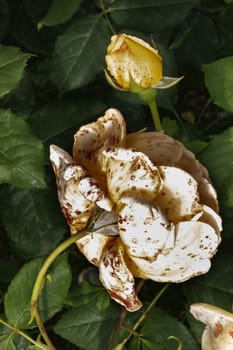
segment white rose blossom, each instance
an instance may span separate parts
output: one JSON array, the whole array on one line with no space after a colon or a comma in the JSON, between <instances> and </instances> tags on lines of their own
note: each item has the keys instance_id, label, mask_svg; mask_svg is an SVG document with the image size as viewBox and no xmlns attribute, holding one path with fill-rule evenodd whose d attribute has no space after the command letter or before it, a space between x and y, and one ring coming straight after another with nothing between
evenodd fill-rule
<instances>
[{"instance_id":1,"label":"white rose blossom","mask_svg":"<svg viewBox=\"0 0 233 350\"><path fill-rule=\"evenodd\" d=\"M218 214L218 201L206 169L182 143L173 139L162 132L140 132L127 135L124 118L117 109L108 109L103 117L94 122L81 127L74 136L73 157L55 145L50 145L50 157L56 177L59 201L72 235L88 227L99 212L98 218L92 226L92 232L76 242L77 246L90 262L98 267L100 280L110 296L130 311L136 311L142 305L135 292L135 278L149 279L160 282L182 282L190 278L207 272L211 268L210 260L216 252L221 240L220 233L222 229L220 216Z\"/></svg>"},{"instance_id":2,"label":"white rose blossom","mask_svg":"<svg viewBox=\"0 0 233 350\"><path fill-rule=\"evenodd\" d=\"M202 336L202 343L201 341L202 350L233 350L233 314L218 307L209 304L201 303L191 304L190 310L191 314L198 320L205 324L206 326Z\"/></svg>"}]
</instances>

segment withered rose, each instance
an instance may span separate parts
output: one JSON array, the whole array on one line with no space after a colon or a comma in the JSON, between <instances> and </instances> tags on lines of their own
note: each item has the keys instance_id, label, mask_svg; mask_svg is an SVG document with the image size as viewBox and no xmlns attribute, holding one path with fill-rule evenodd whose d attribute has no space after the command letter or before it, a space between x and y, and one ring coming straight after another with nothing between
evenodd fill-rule
<instances>
[{"instance_id":1,"label":"withered rose","mask_svg":"<svg viewBox=\"0 0 233 350\"><path fill-rule=\"evenodd\" d=\"M50 157L56 177L59 201L72 235L85 228L91 230L89 234L76 242L80 250L92 264L98 266L100 279L110 296L130 311L134 311L142 307L135 291L135 277L162 282L181 282L198 275L206 273L210 267L210 261L220 243L221 219L218 213L218 205L216 193L211 183L206 169L184 145L161 132L140 132L127 135L124 118L118 110L110 109L96 121L81 127L74 136L73 157L55 145L50 146Z\"/></svg>"},{"instance_id":2,"label":"withered rose","mask_svg":"<svg viewBox=\"0 0 233 350\"><path fill-rule=\"evenodd\" d=\"M190 311L195 318L205 324L206 326L202 336L202 350L233 350L233 314L218 307L211 305L203 303L191 304Z\"/></svg>"}]
</instances>

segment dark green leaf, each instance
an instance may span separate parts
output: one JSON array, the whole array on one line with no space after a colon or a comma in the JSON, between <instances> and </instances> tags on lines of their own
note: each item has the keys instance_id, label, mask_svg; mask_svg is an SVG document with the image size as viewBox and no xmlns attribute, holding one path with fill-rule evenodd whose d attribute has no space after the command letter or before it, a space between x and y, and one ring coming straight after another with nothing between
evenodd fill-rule
<instances>
[{"instance_id":1,"label":"dark green leaf","mask_svg":"<svg viewBox=\"0 0 233 350\"><path fill-rule=\"evenodd\" d=\"M216 52L218 40L217 36L217 32L213 21L210 17L198 14L199 15L191 19L187 19L187 22L182 23L182 29L179 30L184 33L188 28L188 33L186 33L185 37L181 43L178 47L176 51L177 56L179 61L182 61L182 65L184 64L191 67L189 67L191 73L193 66L200 66L201 64L208 63L215 59Z\"/></svg>"},{"instance_id":2,"label":"dark green leaf","mask_svg":"<svg viewBox=\"0 0 233 350\"><path fill-rule=\"evenodd\" d=\"M134 337L132 341L130 343L129 350L167 350L167 348L166 346L155 341L142 338L138 337Z\"/></svg>"},{"instance_id":3,"label":"dark green leaf","mask_svg":"<svg viewBox=\"0 0 233 350\"><path fill-rule=\"evenodd\" d=\"M18 334L12 330L11 331L8 327L4 326L0 323L0 349L3 350L29 350L29 348L28 347L32 344L22 336ZM5 321L6 321L5 318L0 317Z\"/></svg>"},{"instance_id":4,"label":"dark green leaf","mask_svg":"<svg viewBox=\"0 0 233 350\"><path fill-rule=\"evenodd\" d=\"M185 325L169 314L156 307L152 309L143 323L140 331L140 335L144 338L146 342L144 345L143 349L152 349L152 344L154 341L154 349L156 349L156 343L159 344L158 349L175 350L177 349L177 343L169 339L170 336L174 336L180 340L183 346L182 350L200 350L198 345Z\"/></svg>"},{"instance_id":5,"label":"dark green leaf","mask_svg":"<svg viewBox=\"0 0 233 350\"><path fill-rule=\"evenodd\" d=\"M90 118L98 116L102 113L105 107L102 103L98 101L93 98L84 97L76 102L74 99L63 99L56 101L52 101L41 107L36 109L34 113L31 114L29 121L30 124L35 133L43 140L46 141L50 139L79 124L79 126L87 122L89 122ZM44 126L48 126L45 128Z\"/></svg>"},{"instance_id":6,"label":"dark green leaf","mask_svg":"<svg viewBox=\"0 0 233 350\"><path fill-rule=\"evenodd\" d=\"M1 7L0 16L0 39L2 40L6 34L8 30L10 23L9 9L8 7L7 0L0 0L0 9Z\"/></svg>"},{"instance_id":7,"label":"dark green leaf","mask_svg":"<svg viewBox=\"0 0 233 350\"><path fill-rule=\"evenodd\" d=\"M0 258L0 283L5 283L11 281L12 278L16 272L17 272L18 268L15 262L11 261L10 258Z\"/></svg>"},{"instance_id":8,"label":"dark green leaf","mask_svg":"<svg viewBox=\"0 0 233 350\"><path fill-rule=\"evenodd\" d=\"M14 340L14 335L11 334L9 335L0 336L0 349L3 350L17 350Z\"/></svg>"},{"instance_id":9,"label":"dark green leaf","mask_svg":"<svg viewBox=\"0 0 233 350\"><path fill-rule=\"evenodd\" d=\"M67 30L63 35L59 36L55 48L53 58L53 66L51 74L52 79L62 92L76 89L87 84L95 78L96 74L102 72L104 65L104 56L109 35L107 26L102 16L96 15L92 15L80 19L77 23Z\"/></svg>"},{"instance_id":10,"label":"dark green leaf","mask_svg":"<svg viewBox=\"0 0 233 350\"><path fill-rule=\"evenodd\" d=\"M29 325L28 323L30 319L30 301L34 283L37 275L42 265L43 259L39 258L30 261L22 267L13 279L9 287L4 299L5 314L9 323L19 328L29 328L36 325ZM52 266L47 277L40 299L39 310L43 320L48 320L59 311L63 308L63 303L68 291L71 281L71 273L69 265L67 261L67 256L66 254L59 257Z\"/></svg>"},{"instance_id":11,"label":"dark green leaf","mask_svg":"<svg viewBox=\"0 0 233 350\"><path fill-rule=\"evenodd\" d=\"M2 110L0 112L0 141L1 145L0 154L0 183L9 183L20 188L45 188L43 164L43 146L41 141L36 137L35 137L25 121L9 110Z\"/></svg>"},{"instance_id":12,"label":"dark green leaf","mask_svg":"<svg viewBox=\"0 0 233 350\"><path fill-rule=\"evenodd\" d=\"M0 98L6 94L11 90L16 87L16 86L22 77L24 69L26 65L27 60L31 55L22 52L19 48L10 46L6 46L0 45Z\"/></svg>"},{"instance_id":13,"label":"dark green leaf","mask_svg":"<svg viewBox=\"0 0 233 350\"><path fill-rule=\"evenodd\" d=\"M214 103L227 111L233 112L233 56L229 56L218 60L211 63L203 66L203 70L205 75L205 82L206 86L209 91Z\"/></svg>"},{"instance_id":14,"label":"dark green leaf","mask_svg":"<svg viewBox=\"0 0 233 350\"><path fill-rule=\"evenodd\" d=\"M22 48L34 53L38 53L47 54L51 52L55 38L53 31L48 31L44 30L38 31L37 26L38 21L43 17L48 9L51 0L25 0L23 1L8 1L9 5L11 9L11 35L13 39L13 42L17 42Z\"/></svg>"},{"instance_id":15,"label":"dark green leaf","mask_svg":"<svg viewBox=\"0 0 233 350\"><path fill-rule=\"evenodd\" d=\"M184 290L188 301L210 303L228 310L231 311L232 302L233 294L233 282L231 278L229 278L233 273L233 258L231 255L223 254L218 254L213 262L211 270L207 274L185 284L184 285Z\"/></svg>"},{"instance_id":16,"label":"dark green leaf","mask_svg":"<svg viewBox=\"0 0 233 350\"><path fill-rule=\"evenodd\" d=\"M232 22L233 14L233 5L226 7L221 11L219 16L217 18L217 25L219 37L219 44L220 48L218 49L222 52L222 57L227 56L233 55L233 20ZM233 1L231 1L232 3L233 4Z\"/></svg>"},{"instance_id":17,"label":"dark green leaf","mask_svg":"<svg viewBox=\"0 0 233 350\"><path fill-rule=\"evenodd\" d=\"M128 0L115 0L109 9L110 11L111 17L116 24L122 27L131 28L135 30L140 30L144 32L159 32L166 29L171 27L181 22L198 1L196 0L171 0L167 1L161 0L136 0L132 1Z\"/></svg>"},{"instance_id":18,"label":"dark green leaf","mask_svg":"<svg viewBox=\"0 0 233 350\"><path fill-rule=\"evenodd\" d=\"M233 155L233 128L226 129L226 131L219 135L214 136L205 149L199 154L199 158L207 168L210 172L211 178L219 191L219 195L221 198L224 205L233 206L233 186L232 182L233 162L232 153Z\"/></svg>"},{"instance_id":19,"label":"dark green leaf","mask_svg":"<svg viewBox=\"0 0 233 350\"><path fill-rule=\"evenodd\" d=\"M67 0L53 0L53 1L46 15L38 24L38 28L40 28L45 25L47 26L51 26L63 23L65 22L72 17L72 16L78 9L83 1L84 0L69 0L67 3Z\"/></svg>"},{"instance_id":20,"label":"dark green leaf","mask_svg":"<svg viewBox=\"0 0 233 350\"><path fill-rule=\"evenodd\" d=\"M106 291L101 287L93 286L85 282L80 287L77 293L76 306L65 313L54 327L55 332L72 343L86 350L102 350L107 348L107 345L110 340L116 326L119 320L120 314L120 307L115 303L110 301Z\"/></svg>"},{"instance_id":21,"label":"dark green leaf","mask_svg":"<svg viewBox=\"0 0 233 350\"><path fill-rule=\"evenodd\" d=\"M8 238L13 249L18 255L30 258L47 254L61 241L67 229L56 197L54 193L42 190L33 191L25 190L18 190L14 188L4 187L1 192L1 208L0 217L7 233Z\"/></svg>"}]
</instances>

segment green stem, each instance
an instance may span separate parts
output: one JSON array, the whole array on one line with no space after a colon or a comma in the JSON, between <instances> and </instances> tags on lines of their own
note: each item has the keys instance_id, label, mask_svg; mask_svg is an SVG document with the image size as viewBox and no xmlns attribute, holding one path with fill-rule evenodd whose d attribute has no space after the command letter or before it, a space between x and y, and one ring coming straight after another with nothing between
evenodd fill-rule
<instances>
[{"instance_id":1,"label":"green stem","mask_svg":"<svg viewBox=\"0 0 233 350\"><path fill-rule=\"evenodd\" d=\"M156 100L154 97L153 99L149 100L148 103L152 116L154 125L156 131L162 131L162 128L159 115L157 107Z\"/></svg>"},{"instance_id":2,"label":"green stem","mask_svg":"<svg viewBox=\"0 0 233 350\"><path fill-rule=\"evenodd\" d=\"M153 121L155 130L158 131L162 131L162 128L158 111L157 107L156 98L156 90L154 89L144 89L146 90L137 91L138 94L143 101L149 106Z\"/></svg>"},{"instance_id":3,"label":"green stem","mask_svg":"<svg viewBox=\"0 0 233 350\"><path fill-rule=\"evenodd\" d=\"M23 332L17 328L14 327L9 324L1 319L0 318L0 323L6 327L10 329L15 333L21 336L34 345L38 347L37 348L44 350L48 350L46 345L43 345L39 343Z\"/></svg>"},{"instance_id":4,"label":"green stem","mask_svg":"<svg viewBox=\"0 0 233 350\"><path fill-rule=\"evenodd\" d=\"M133 328L134 331L136 331L138 327L139 327L146 317L149 312L152 308L157 302L167 289L168 288L170 284L168 283L164 285L164 286L156 295L152 301L145 310L142 314L138 320L135 324Z\"/></svg>"},{"instance_id":5,"label":"green stem","mask_svg":"<svg viewBox=\"0 0 233 350\"><path fill-rule=\"evenodd\" d=\"M168 282L156 295L152 301L144 311L141 315L137 322L134 325L129 335L125 338L121 344L123 350L123 347L130 339L132 335L136 333L137 330L144 320L152 308L157 302L170 285Z\"/></svg>"},{"instance_id":6,"label":"green stem","mask_svg":"<svg viewBox=\"0 0 233 350\"><path fill-rule=\"evenodd\" d=\"M39 303L39 297L41 292L44 285L48 270L57 257L63 252L71 245L89 233L88 231L84 230L72 236L63 242L53 250L51 254L47 257L42 266L37 276L32 293L31 300L31 318L29 324L35 319L37 323L39 329L46 343L51 350L56 350L50 339L46 331L40 316L38 307Z\"/></svg>"}]
</instances>

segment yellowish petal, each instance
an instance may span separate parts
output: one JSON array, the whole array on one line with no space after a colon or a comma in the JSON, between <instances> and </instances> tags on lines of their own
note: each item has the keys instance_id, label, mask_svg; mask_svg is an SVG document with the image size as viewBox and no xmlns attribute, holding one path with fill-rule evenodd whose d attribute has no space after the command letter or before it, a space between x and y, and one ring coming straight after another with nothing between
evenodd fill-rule
<instances>
[{"instance_id":1,"label":"yellowish petal","mask_svg":"<svg viewBox=\"0 0 233 350\"><path fill-rule=\"evenodd\" d=\"M201 202L206 204L206 205L210 207L217 213L219 212L219 206L217 198L217 194L215 189L211 183L210 180L205 179L207 178L202 177L199 181L199 191Z\"/></svg>"},{"instance_id":2,"label":"yellowish petal","mask_svg":"<svg viewBox=\"0 0 233 350\"><path fill-rule=\"evenodd\" d=\"M172 167L160 166L159 168L161 176L163 180L163 188L156 198L156 202L164 212L167 216L169 221L176 223L182 221L190 220L194 216L198 213L202 212L202 208L199 202L198 189L197 183L194 178L184 171L178 168Z\"/></svg>"},{"instance_id":3,"label":"yellowish petal","mask_svg":"<svg viewBox=\"0 0 233 350\"><path fill-rule=\"evenodd\" d=\"M104 116L99 118L96 122L91 123L81 127L74 136L73 155L75 161L80 165L87 169L89 174L93 177L95 177L104 188L104 177L101 181L102 165L102 150L105 149L113 148L117 146L124 146L125 142L126 134L126 128L124 118L118 110L112 108L107 110Z\"/></svg>"},{"instance_id":4,"label":"yellowish petal","mask_svg":"<svg viewBox=\"0 0 233 350\"><path fill-rule=\"evenodd\" d=\"M217 235L218 235L219 239L219 244L221 241L220 233L222 230L222 221L220 216L211 208L206 205L203 205L202 208L202 214L199 220L208 224L214 228Z\"/></svg>"},{"instance_id":5,"label":"yellowish petal","mask_svg":"<svg viewBox=\"0 0 233 350\"><path fill-rule=\"evenodd\" d=\"M133 79L137 84L143 88L147 88L156 83L162 79L162 60L157 51L144 41L136 37L124 34L118 34L120 35L115 35L111 38L111 42L107 49L106 62L108 71L117 83L124 89L130 89L130 79Z\"/></svg>"},{"instance_id":6,"label":"yellowish petal","mask_svg":"<svg viewBox=\"0 0 233 350\"><path fill-rule=\"evenodd\" d=\"M109 241L103 252L99 267L100 279L103 285L107 289L109 296L120 304L124 306L127 310L132 312L138 310L142 305L136 294L135 289L135 283L134 278L131 272L127 266L125 262L125 249L119 238L116 238Z\"/></svg>"},{"instance_id":7,"label":"yellowish petal","mask_svg":"<svg viewBox=\"0 0 233 350\"><path fill-rule=\"evenodd\" d=\"M127 134L126 143L126 148L134 148L138 151L142 152L148 156L155 165L167 165L171 166L176 165L180 158L183 152L182 148L182 144L178 141L175 140L162 132L142 132L140 133Z\"/></svg>"},{"instance_id":8,"label":"yellowish petal","mask_svg":"<svg viewBox=\"0 0 233 350\"><path fill-rule=\"evenodd\" d=\"M178 167L187 172L198 182L198 190L200 197L200 202L209 206L218 213L219 209L216 192L211 183L207 170L196 158L194 154L190 151L180 142L161 132L143 132L141 133L127 135L126 146L128 148L133 148L146 154L155 165L172 166Z\"/></svg>"},{"instance_id":9,"label":"yellowish petal","mask_svg":"<svg viewBox=\"0 0 233 350\"><path fill-rule=\"evenodd\" d=\"M196 276L206 273L210 267L210 260L216 252L219 241L214 229L210 226L201 222L182 222L176 225L176 236L174 248L169 251L162 252L158 255L156 260L152 261L149 259L131 256L128 265L135 276L160 282L182 282Z\"/></svg>"},{"instance_id":10,"label":"yellowish petal","mask_svg":"<svg viewBox=\"0 0 233 350\"><path fill-rule=\"evenodd\" d=\"M106 151L103 153L105 168L106 166L106 176L108 192L112 200L116 203L120 200L121 196L125 193L141 196L153 200L155 199L162 186L162 181L158 169L150 160L147 156L140 152L136 152L132 150L119 148L114 151Z\"/></svg>"},{"instance_id":11,"label":"yellowish petal","mask_svg":"<svg viewBox=\"0 0 233 350\"><path fill-rule=\"evenodd\" d=\"M202 350L233 350L233 314L218 307L212 305L201 303L191 304L190 310L191 314L198 320L205 324L206 326L205 330L202 337Z\"/></svg>"},{"instance_id":12,"label":"yellowish petal","mask_svg":"<svg viewBox=\"0 0 233 350\"><path fill-rule=\"evenodd\" d=\"M119 204L119 214L118 223L120 236L127 249L128 255L146 259L149 261L153 261L157 259L158 254L164 251L168 251L174 247L175 241L175 228L173 224L169 222L160 209L145 199L133 196L123 196Z\"/></svg>"}]
</instances>

